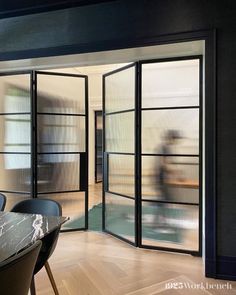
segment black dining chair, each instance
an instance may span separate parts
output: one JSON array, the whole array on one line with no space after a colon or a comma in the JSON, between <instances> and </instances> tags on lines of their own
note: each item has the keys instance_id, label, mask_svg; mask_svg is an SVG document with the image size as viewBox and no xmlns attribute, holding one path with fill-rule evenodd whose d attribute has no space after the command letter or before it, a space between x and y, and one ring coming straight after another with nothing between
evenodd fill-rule
<instances>
[{"instance_id":1,"label":"black dining chair","mask_svg":"<svg viewBox=\"0 0 236 295\"><path fill-rule=\"evenodd\" d=\"M4 211L6 203L6 196L4 194L0 193L0 211Z\"/></svg>"},{"instance_id":2,"label":"black dining chair","mask_svg":"<svg viewBox=\"0 0 236 295\"><path fill-rule=\"evenodd\" d=\"M62 216L62 210L60 204L53 200L45 199L28 199L18 203L13 207L11 211L21 213L40 214L46 216ZM60 227L45 236L42 240L42 246L34 271L34 275L40 271L42 267L46 266L45 267L53 289L55 294L58 295L59 293L48 262L49 257L51 256L56 246L60 230ZM35 287L34 277L33 276L31 286L31 293L32 295L36 294Z\"/></svg>"},{"instance_id":3,"label":"black dining chair","mask_svg":"<svg viewBox=\"0 0 236 295\"><path fill-rule=\"evenodd\" d=\"M32 245L24 250L8 259L7 259L0 263L0 293L10 295L27 295L30 287L33 274L35 266L38 256L42 243L41 241L37 241Z\"/></svg>"}]
</instances>

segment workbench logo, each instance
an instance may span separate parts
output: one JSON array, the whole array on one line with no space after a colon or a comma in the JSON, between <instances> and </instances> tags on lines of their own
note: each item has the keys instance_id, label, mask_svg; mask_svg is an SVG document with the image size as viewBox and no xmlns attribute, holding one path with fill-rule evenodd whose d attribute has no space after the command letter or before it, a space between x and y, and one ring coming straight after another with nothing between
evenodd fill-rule
<instances>
[{"instance_id":1,"label":"workbench logo","mask_svg":"<svg viewBox=\"0 0 236 295\"><path fill-rule=\"evenodd\" d=\"M211 289L218 290L232 290L232 285L229 283L228 282L223 284L217 283L213 283L203 282L199 283L185 282L170 282L165 284L165 288L168 289L190 289L194 290L198 289L203 290L213 290Z\"/></svg>"}]
</instances>

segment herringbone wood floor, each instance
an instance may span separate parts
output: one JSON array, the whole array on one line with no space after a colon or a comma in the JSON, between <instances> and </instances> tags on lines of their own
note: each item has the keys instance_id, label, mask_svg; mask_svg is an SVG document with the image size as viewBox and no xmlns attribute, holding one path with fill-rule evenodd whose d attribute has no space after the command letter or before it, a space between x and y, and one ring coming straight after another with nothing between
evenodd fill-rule
<instances>
[{"instance_id":1,"label":"herringbone wood floor","mask_svg":"<svg viewBox=\"0 0 236 295\"><path fill-rule=\"evenodd\" d=\"M226 281L222 281L210 279L206 279L203 274L203 264L201 258L197 258L191 256L139 249L133 247L103 233L89 232L74 232L72 233L62 233L59 240L57 248L49 262L61 295L152 295L161 294L166 295L179 294L183 295L194 294L212 294L216 295L236 294L236 282L232 283L233 290L190 290L186 288L180 289L166 289L166 283L178 282L195 283L207 282L212 283L226 283ZM54 295L46 273L43 269L36 277L37 295Z\"/></svg>"}]
</instances>

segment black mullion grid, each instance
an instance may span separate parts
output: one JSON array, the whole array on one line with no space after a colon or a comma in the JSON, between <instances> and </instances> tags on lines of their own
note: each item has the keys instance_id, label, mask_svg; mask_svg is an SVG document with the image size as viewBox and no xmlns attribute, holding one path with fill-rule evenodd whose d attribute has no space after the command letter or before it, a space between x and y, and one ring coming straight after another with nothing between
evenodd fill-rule
<instances>
[{"instance_id":1,"label":"black mullion grid","mask_svg":"<svg viewBox=\"0 0 236 295\"><path fill-rule=\"evenodd\" d=\"M132 67L135 66L136 68L136 63L133 63L103 75L102 87L103 99L103 152L103 162L104 160L103 167L103 218L102 216L103 224L103 230L108 233L115 237L128 243L132 245L133 245L137 244L136 237L134 237L135 242L133 242L121 236L115 234L106 229L105 222L105 207L106 209L105 200L105 195L106 191L108 192L110 191L105 189L109 187L109 183L108 179L109 171L109 154L126 155L131 155L135 156L135 154L133 153L111 152L106 152L106 142L105 138L106 134L106 126L105 121L106 115L113 115L131 112L131 111L135 112L135 109L122 110L113 112L110 112L106 113L105 102L105 79L106 77L111 75L122 71ZM127 196L124 195L120 197L129 198L131 197Z\"/></svg>"},{"instance_id":2,"label":"black mullion grid","mask_svg":"<svg viewBox=\"0 0 236 295\"><path fill-rule=\"evenodd\" d=\"M155 203L166 204L164 203L168 204L183 205L198 206L199 206L199 203L182 202L172 201L166 201L151 199L143 199L142 197L142 202L148 202Z\"/></svg>"},{"instance_id":3,"label":"black mullion grid","mask_svg":"<svg viewBox=\"0 0 236 295\"><path fill-rule=\"evenodd\" d=\"M201 106L196 106L192 105L194 106L178 106L180 107L175 106L161 107L155 107L151 108L153 107L143 108L140 110L144 111L160 110L176 110L181 109L179 110L186 109L199 109L200 107Z\"/></svg>"},{"instance_id":4,"label":"black mullion grid","mask_svg":"<svg viewBox=\"0 0 236 295\"><path fill-rule=\"evenodd\" d=\"M202 216L203 218L202 211L202 197L203 199L202 194L203 188L202 190L202 185L203 179L202 181L203 171L202 173L203 164L202 166L203 160L203 134L202 136L203 130L203 107L202 109L203 103L203 58L201 55L199 58L199 251L198 255L202 257Z\"/></svg>"},{"instance_id":5,"label":"black mullion grid","mask_svg":"<svg viewBox=\"0 0 236 295\"><path fill-rule=\"evenodd\" d=\"M35 129L34 140L35 146L35 184L36 190L35 188L36 197L39 195L55 194L66 193L85 192L85 227L77 229L68 229L62 230L63 232L72 231L84 230L88 229L88 167L86 173L86 180L87 184L86 186L86 190L68 190L58 191L38 192L38 179L37 175L38 164L37 166L38 155L51 154L85 154L86 158L87 166L88 166L88 77L84 75L70 74L58 73L54 72L50 72L37 71L35 74L35 102L34 107ZM37 112L37 74L42 75L46 75L66 77L85 78L85 114L79 113L61 113ZM38 116L42 115L54 116L63 116L74 117L72 116L80 117L84 117L85 121L85 152L38 152L37 149L37 122Z\"/></svg>"},{"instance_id":6,"label":"black mullion grid","mask_svg":"<svg viewBox=\"0 0 236 295\"><path fill-rule=\"evenodd\" d=\"M85 116L85 144L86 162L86 181L85 200L85 229L88 229L88 220L89 216L88 209L89 202L88 198L89 198L88 186L89 170L88 172L89 162L89 158L88 154L89 150L89 119L88 100L88 76L84 76L85 80Z\"/></svg>"},{"instance_id":7,"label":"black mullion grid","mask_svg":"<svg viewBox=\"0 0 236 295\"><path fill-rule=\"evenodd\" d=\"M202 167L201 163L202 159L202 155L201 151L202 145L202 109L201 105L202 101L202 56L193 56L189 57L173 58L166 59L143 61L141 63L141 67L143 63L144 64L160 62L197 59L199 60L199 69L200 73L199 80L199 106L184 106L176 107L178 106L167 107L142 108L142 94L141 89L142 85L140 85L140 90L141 100L140 104L141 112L141 120L143 111L160 110L183 109L199 109L199 154L195 155L179 154L174 154L166 155L164 156L187 157L199 157L199 204L196 205L199 207L199 236L198 251L190 251L188 250L163 247L147 245L143 245L142 240L142 205L141 205L140 214L141 223L140 230L140 247L143 248L155 249L171 251L183 253L189 253L193 255L201 255L202 251L202 231L201 233L202 225L201 215L202 205L202 197L200 193L202 190L201 186L203 181L201 179L202 175L201 171ZM141 156L140 169L142 169L141 166L143 156L163 156L163 154L149 154L141 152ZM142 192L140 190L141 198L141 204L145 201L152 202L160 203L162 201L148 200L142 198ZM140 143L142 143L142 135L140 132ZM185 204L188 205L194 205L196 204ZM174 202L168 202L170 203L174 204ZM141 69L141 75L142 73L142 67ZM142 184L140 189L142 190ZM164 201L163 201L163 203L168 203ZM141 173L142 176L142 170Z\"/></svg>"},{"instance_id":8,"label":"black mullion grid","mask_svg":"<svg viewBox=\"0 0 236 295\"><path fill-rule=\"evenodd\" d=\"M106 127L105 123L106 119L105 112L106 112L105 99L105 77L103 74L102 81L102 110L103 130L102 149L103 161L102 170L103 174L102 191L102 230L105 231L106 229L106 211L105 213L106 208L105 201L106 201L105 194L105 190L106 190L108 186L107 185L107 167L106 148L106 139L105 141L106 133Z\"/></svg>"},{"instance_id":9,"label":"black mullion grid","mask_svg":"<svg viewBox=\"0 0 236 295\"><path fill-rule=\"evenodd\" d=\"M135 77L136 75L135 96L135 121L136 119L135 126L135 182L135 197L136 201L135 208L135 214L136 242L136 246L140 247L141 243L141 239L142 213L142 205L141 201L142 191L142 161L141 156L142 146L141 142L142 124L142 118L141 114L142 104L141 96L142 90L142 73L141 66L140 62L136 62L136 70Z\"/></svg>"},{"instance_id":10,"label":"black mullion grid","mask_svg":"<svg viewBox=\"0 0 236 295\"><path fill-rule=\"evenodd\" d=\"M110 112L105 113L106 116L110 115L123 114L124 113L135 112L135 109L126 109L122 110Z\"/></svg>"},{"instance_id":11,"label":"black mullion grid","mask_svg":"<svg viewBox=\"0 0 236 295\"><path fill-rule=\"evenodd\" d=\"M39 195L53 194L68 193L83 192L85 192L85 190L64 190L60 191L46 191L36 193Z\"/></svg>"},{"instance_id":12,"label":"black mullion grid","mask_svg":"<svg viewBox=\"0 0 236 295\"><path fill-rule=\"evenodd\" d=\"M76 116L80 117L78 116L86 117L86 114L80 113L58 113L54 112L56 113L51 112L53 113L45 112L37 112L37 115L48 115L52 116L50 115L61 116Z\"/></svg>"},{"instance_id":13,"label":"black mullion grid","mask_svg":"<svg viewBox=\"0 0 236 295\"><path fill-rule=\"evenodd\" d=\"M32 173L31 171L32 191L32 198L37 198L37 160L38 162L37 155L37 118L36 114L37 110L37 75L34 71L31 74L31 167Z\"/></svg>"},{"instance_id":14,"label":"black mullion grid","mask_svg":"<svg viewBox=\"0 0 236 295\"><path fill-rule=\"evenodd\" d=\"M105 140L106 134L106 115L113 115L130 112L133 111L135 114L135 109L131 109L112 112L106 113L105 100L105 80L107 76L114 74L134 66L135 66L136 69L136 63L134 63L119 69L111 72L107 74L103 75L102 87L103 99L103 217L102 215L103 231L104 231L119 239L124 241L132 245L138 246L137 245L137 232L136 223L135 226L135 233L134 242L131 241L106 229L106 212L105 214L106 207L106 203L105 205L106 198L105 196L106 192L109 193L120 196L120 197L128 199L132 199L135 203L135 198L121 194L109 191L109 177L108 179L109 171L109 155L131 155L135 157L135 153L115 152L107 152L106 149L106 138ZM136 101L136 97L137 93L135 88L135 103ZM136 124L137 117L136 117L134 123L134 127ZM136 204L135 207L135 216L137 216L136 208ZM136 73L135 75L135 84L136 82ZM136 130L134 130L134 131L136 135ZM137 142L134 142L134 146L135 144ZM135 187L136 189L136 185L135 183Z\"/></svg>"},{"instance_id":15,"label":"black mullion grid","mask_svg":"<svg viewBox=\"0 0 236 295\"><path fill-rule=\"evenodd\" d=\"M135 197L129 196L124 194L111 191L108 189L106 192L111 194L119 196L125 198L130 199L135 201Z\"/></svg>"}]
</instances>

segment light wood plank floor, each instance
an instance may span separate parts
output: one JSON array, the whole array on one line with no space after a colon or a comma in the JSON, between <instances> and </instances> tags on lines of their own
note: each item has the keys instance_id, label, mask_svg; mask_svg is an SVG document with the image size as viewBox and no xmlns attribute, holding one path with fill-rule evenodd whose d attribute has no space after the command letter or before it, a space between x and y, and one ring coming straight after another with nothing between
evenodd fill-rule
<instances>
[{"instance_id":1,"label":"light wood plank floor","mask_svg":"<svg viewBox=\"0 0 236 295\"><path fill-rule=\"evenodd\" d=\"M166 289L166 283L180 282L193 283L227 283L223 281L211 279L206 279L203 274L203 264L201 259L187 255L175 254L156 251L146 250L135 248L106 234L93 232L75 232L71 233L62 233L55 251L49 262L61 295L152 295L161 294L166 295L179 294L183 295L194 294L212 294L217 295L232 294L236 294L236 282L231 282L233 290L207 290L171 289ZM47 276L44 269L36 276L37 295L54 295Z\"/></svg>"}]
</instances>

